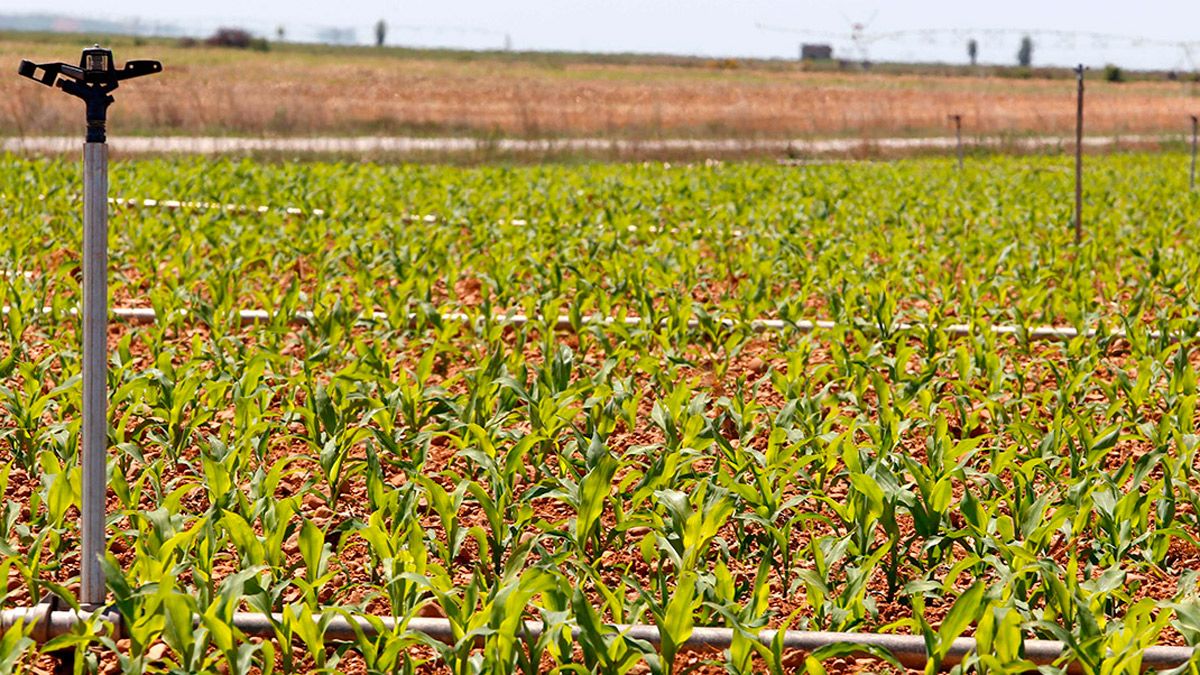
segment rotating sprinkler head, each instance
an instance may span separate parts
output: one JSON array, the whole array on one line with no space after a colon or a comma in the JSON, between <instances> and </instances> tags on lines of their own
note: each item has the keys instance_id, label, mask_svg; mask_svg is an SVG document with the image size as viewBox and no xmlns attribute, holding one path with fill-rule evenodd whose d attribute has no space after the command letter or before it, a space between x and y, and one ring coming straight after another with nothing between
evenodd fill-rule
<instances>
[{"instance_id":1,"label":"rotating sprinkler head","mask_svg":"<svg viewBox=\"0 0 1200 675\"><path fill-rule=\"evenodd\" d=\"M134 60L126 62L123 68L117 70L111 50L103 48L98 44L83 50L78 66L62 63L50 63L38 64L22 59L18 69L19 74L47 86L56 87L83 100L86 106L87 131L86 142L104 143L106 139L106 110L113 100L111 92L117 88L120 81L162 72L161 62L153 60Z\"/></svg>"}]
</instances>

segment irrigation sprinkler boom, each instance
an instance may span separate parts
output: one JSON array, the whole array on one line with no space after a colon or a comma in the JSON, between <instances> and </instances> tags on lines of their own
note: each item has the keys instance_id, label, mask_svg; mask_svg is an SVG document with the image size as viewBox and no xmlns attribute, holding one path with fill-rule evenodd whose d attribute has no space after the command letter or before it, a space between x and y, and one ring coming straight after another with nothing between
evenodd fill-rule
<instances>
[{"instance_id":1,"label":"irrigation sprinkler boom","mask_svg":"<svg viewBox=\"0 0 1200 675\"><path fill-rule=\"evenodd\" d=\"M161 72L163 66L158 61L134 60L117 70L111 51L98 45L83 50L78 67L63 63L36 64L23 59L18 68L19 74L47 86L55 87L85 102L87 127L84 148L84 217L82 262L83 272L83 373L81 459L82 471L80 604L86 606L103 606L107 593L101 561L105 550L105 514L107 491L107 293L107 175L106 112L120 81Z\"/></svg>"}]
</instances>

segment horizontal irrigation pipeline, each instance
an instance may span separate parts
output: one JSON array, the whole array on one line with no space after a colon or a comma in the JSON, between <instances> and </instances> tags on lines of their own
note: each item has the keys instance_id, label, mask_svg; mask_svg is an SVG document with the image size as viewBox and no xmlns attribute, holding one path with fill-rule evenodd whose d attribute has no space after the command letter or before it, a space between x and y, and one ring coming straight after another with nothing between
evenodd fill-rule
<instances>
[{"instance_id":1,"label":"horizontal irrigation pipeline","mask_svg":"<svg viewBox=\"0 0 1200 675\"><path fill-rule=\"evenodd\" d=\"M214 210L238 213L257 213L264 214L277 209L288 215L301 215L322 216L326 215L326 210L315 208L308 211L295 207L287 207L253 206L238 204L225 204L213 202L173 200L118 198L108 198L108 202L114 206L121 207L163 208L169 210Z\"/></svg>"},{"instance_id":2,"label":"horizontal irrigation pipeline","mask_svg":"<svg viewBox=\"0 0 1200 675\"><path fill-rule=\"evenodd\" d=\"M352 154L373 153L401 155L494 152L517 154L559 152L614 152L623 154L645 152L686 152L710 154L735 153L781 153L823 155L852 153L866 150L901 151L944 150L956 148L958 142L955 136L807 139L678 138L646 139L584 138L498 139L463 137L386 137L240 138L207 137L126 137L114 139L111 144L116 151L133 154L178 153L212 155L272 152L331 154ZM964 139L968 147L1000 150L1011 149L1029 152L1074 145L1075 138L1055 136L980 136ZM0 152L69 153L78 151L78 139L51 135L0 139ZM1083 138L1083 145L1092 148L1123 147L1177 142L1178 136L1147 134L1108 135Z\"/></svg>"},{"instance_id":3,"label":"horizontal irrigation pipeline","mask_svg":"<svg viewBox=\"0 0 1200 675\"><path fill-rule=\"evenodd\" d=\"M240 214L265 214L273 212L281 213L291 216L318 217L332 216L328 210L320 208L313 208L306 210L296 207L259 205L255 206L243 204L171 199L109 197L107 202L112 206L125 209L156 208L172 211L218 211ZM438 215L402 212L397 215L406 222L419 222L430 224L445 222ZM518 226L524 226L530 223L526 219L515 218L506 221L502 220L498 223ZM664 232L677 233L679 229L673 228L661 230L654 226L648 226L649 233ZM746 233L739 229L733 229L732 234L736 237L741 237ZM626 231L633 232L639 231L639 226L629 225ZM0 193L0 200L7 199L7 195ZM44 200L46 195L39 195L39 200Z\"/></svg>"},{"instance_id":4,"label":"horizontal irrigation pipeline","mask_svg":"<svg viewBox=\"0 0 1200 675\"><path fill-rule=\"evenodd\" d=\"M329 215L325 209L317 208L307 210L290 206L283 207L264 205L254 206L242 204L170 199L108 197L107 201L110 205L120 208L158 208L168 210L220 211L243 214L266 214L272 212L279 212L291 216L310 216L319 217ZM7 200L8 196L0 192L0 201ZM45 200L47 195L41 194L37 199Z\"/></svg>"},{"instance_id":5,"label":"horizontal irrigation pipeline","mask_svg":"<svg viewBox=\"0 0 1200 675\"><path fill-rule=\"evenodd\" d=\"M266 214L273 211L280 212L290 216L321 217L330 215L326 209L314 208L307 211L296 207L253 206L241 204L197 201L124 198L109 198L109 203L115 206L125 208L158 208L170 210L220 211L241 214ZM434 214L418 214L403 212L398 216L408 222L437 223L443 219ZM506 221L502 220L498 223L519 226L529 225L529 220L515 218ZM663 232L678 233L678 229L674 228L660 230L654 226L648 226L649 233ZM734 237L742 237L746 232L735 228L732 232ZM626 231L633 232L640 231L637 225L628 225Z\"/></svg>"},{"instance_id":6,"label":"horizontal irrigation pipeline","mask_svg":"<svg viewBox=\"0 0 1200 675\"><path fill-rule=\"evenodd\" d=\"M871 650L885 650L906 667L921 669L929 659L923 636L864 633L808 631L778 631L764 628L755 636L759 642L770 645L778 636L784 648L809 652L832 645L850 645L861 647L863 656L871 656ZM400 629L422 634L449 644L457 642L456 630L446 618L413 618L401 623L390 617L360 618L341 611L325 616L324 639L338 641L353 641L360 635L371 637ZM42 643L71 631L80 624L93 619L113 623L119 634L121 618L110 609L97 612L53 609L48 605L0 611L0 631L20 628L28 630L31 638ZM274 638L284 621L283 614L236 612L231 623L247 636ZM732 628L696 627L680 648L686 651L706 651L728 649L732 644L735 632ZM1153 646L1142 652L1141 667L1143 671L1171 668L1187 663L1193 655L1193 647ZM1067 646L1060 641L1024 640L1023 657L1038 665L1054 664L1069 653ZM662 640L658 627L644 624L624 625L610 625L613 634L659 646ZM962 662L978 650L977 642L972 638L954 639L941 665L945 670ZM524 626L525 638L536 639L545 631L561 628L527 620ZM1067 666L1067 673L1083 673L1083 665L1073 660ZM572 639L578 639L579 629L572 628Z\"/></svg>"},{"instance_id":7,"label":"horizontal irrigation pipeline","mask_svg":"<svg viewBox=\"0 0 1200 675\"><path fill-rule=\"evenodd\" d=\"M953 336L970 336L982 331L1001 336L1023 336L1030 341L1067 341L1081 336L1090 338L1103 335L1095 329L1080 330L1067 326L1047 326L1027 327L1015 325L983 325L956 323L934 328ZM756 319L748 321L720 319L722 327L730 330L744 327L755 333L780 333L790 331L810 333L820 330L833 330L845 325L826 320L806 320ZM161 321L157 311L152 308L115 307L109 310L112 318L134 324L153 324ZM648 321L640 317L606 317L587 315L580 319L580 327L621 325L632 328L647 325ZM520 314L495 314L490 320L496 324L517 327L529 325L542 326L547 323L543 317ZM241 325L268 324L280 316L276 313L257 309L238 311ZM442 322L485 323L485 318L457 312L433 315ZM308 326L317 322L317 314L302 310L291 315L287 323L296 326ZM552 323L556 331L571 332L576 330L576 324L570 315L558 315ZM382 311L358 316L358 321L369 323L387 323L391 317ZM906 332L925 329L927 325L916 323L899 323L891 328L891 332ZM198 316L185 310L176 310L172 313L184 320L203 321ZM1126 337L1124 329L1113 329L1102 334L1114 337ZM690 319L686 324L689 329L701 328L703 324L699 319ZM414 324L421 318L416 314L408 314L408 323ZM9 305L0 308L0 315L8 315L13 311ZM1147 331L1147 336L1156 339L1162 334L1157 331ZM54 314L53 308L43 307L42 315ZM1182 334L1171 334L1169 339L1178 340L1186 336ZM880 330L870 324L865 324L863 330ZM70 309L69 314L76 315L77 309Z\"/></svg>"}]
</instances>

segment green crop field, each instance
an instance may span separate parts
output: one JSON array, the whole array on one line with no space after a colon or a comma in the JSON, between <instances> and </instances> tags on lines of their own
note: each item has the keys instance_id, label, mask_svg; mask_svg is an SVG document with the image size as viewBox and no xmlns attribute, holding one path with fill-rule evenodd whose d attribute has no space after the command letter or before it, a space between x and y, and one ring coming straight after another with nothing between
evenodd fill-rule
<instances>
[{"instance_id":1,"label":"green crop field","mask_svg":"<svg viewBox=\"0 0 1200 675\"><path fill-rule=\"evenodd\" d=\"M1073 244L1070 166L1058 158L987 158L959 173L946 159L800 167L664 164L469 168L171 160L114 163L112 197L247 205L258 210L113 206L110 221L110 289L114 308L154 308L159 322L111 324L108 588L126 634L97 619L40 646L19 628L0 637L0 670L41 671L53 650L75 650L81 671L135 672L818 672L899 667L881 650L865 663L838 645L803 654L752 639L764 627L922 635L935 669L958 635L975 636L982 653L965 664L981 674L1032 671L1021 642L1041 637L1068 644L1054 667L1096 674L1136 672L1145 647L1200 642L1200 487L1196 403L1200 339L1200 193L1189 193L1183 155L1115 155L1088 162L1083 245ZM81 207L78 162L6 157L0 176L0 556L7 610L55 593L71 602L79 577L79 327ZM337 641L324 636L331 616L394 617L396 628ZM696 627L735 628L729 648L696 652L679 649ZM247 636L232 623L235 610L272 616L274 640ZM411 618L448 620L454 638L446 643L405 627ZM619 631L614 624L655 624L663 637L659 648ZM1035 341L1030 330L1048 324L1076 329L1077 337ZM262 322L242 322L244 309L267 310ZM533 637L523 619L549 626Z\"/></svg>"}]
</instances>

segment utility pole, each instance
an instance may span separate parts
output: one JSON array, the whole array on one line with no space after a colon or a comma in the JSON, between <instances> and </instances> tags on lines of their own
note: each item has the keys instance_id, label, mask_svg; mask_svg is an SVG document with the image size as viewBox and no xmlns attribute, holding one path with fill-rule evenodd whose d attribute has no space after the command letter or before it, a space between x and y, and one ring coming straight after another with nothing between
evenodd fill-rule
<instances>
[{"instance_id":1,"label":"utility pole","mask_svg":"<svg viewBox=\"0 0 1200 675\"><path fill-rule=\"evenodd\" d=\"M1085 67L1080 63L1076 68L1077 82L1077 114L1075 158L1075 195L1074 228L1075 244L1079 245L1082 240L1082 156L1084 113L1084 77Z\"/></svg>"},{"instance_id":2,"label":"utility pole","mask_svg":"<svg viewBox=\"0 0 1200 675\"><path fill-rule=\"evenodd\" d=\"M80 605L94 608L105 605L107 594L102 562L106 548L105 522L107 495L107 262L107 169L106 118L107 108L114 100L111 95L120 81L161 72L163 67L159 61L137 60L127 62L122 70L116 69L111 51L97 45L83 50L78 67L63 63L36 64L27 60L21 61L17 73L47 86L55 87L84 101L86 108L86 135L83 150L84 169L83 278L82 426L80 460L82 471Z\"/></svg>"},{"instance_id":3,"label":"utility pole","mask_svg":"<svg viewBox=\"0 0 1200 675\"><path fill-rule=\"evenodd\" d=\"M958 168L960 174L963 170L964 166L964 153L962 133L962 114L953 114L948 117L955 124L957 156Z\"/></svg>"},{"instance_id":4,"label":"utility pole","mask_svg":"<svg viewBox=\"0 0 1200 675\"><path fill-rule=\"evenodd\" d=\"M1194 115L1190 116L1192 126L1191 159L1189 190L1194 191L1196 187L1197 146L1198 138L1198 131L1200 131L1200 116Z\"/></svg>"}]
</instances>

